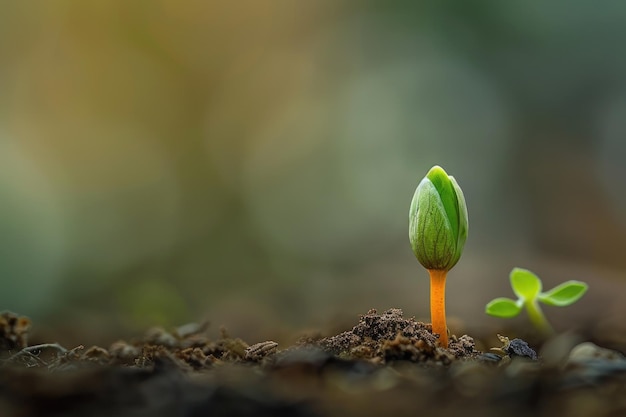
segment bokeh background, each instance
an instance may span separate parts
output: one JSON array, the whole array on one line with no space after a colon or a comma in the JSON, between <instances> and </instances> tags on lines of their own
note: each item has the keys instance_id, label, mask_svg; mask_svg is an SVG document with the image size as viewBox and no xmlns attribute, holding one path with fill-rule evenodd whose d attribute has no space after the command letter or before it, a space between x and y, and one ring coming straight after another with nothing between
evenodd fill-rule
<instances>
[{"instance_id":1,"label":"bokeh background","mask_svg":"<svg viewBox=\"0 0 626 417\"><path fill-rule=\"evenodd\" d=\"M0 22L0 307L32 317L38 337L66 343L104 343L142 333L150 325L170 326L209 319L215 332L221 325L251 342L269 339L290 342L302 332L319 330L326 333L351 326L368 309L402 308L406 314L428 319L428 279L408 244L408 208L416 185L431 166L440 163L463 186L470 214L470 234L463 257L448 279L448 311L452 330L489 335L506 325L522 331L529 326L525 316L507 322L484 315L484 304L496 296L512 296L507 275L513 266L527 267L541 276L547 288L571 278L589 282L590 290L575 307L545 309L557 329L583 328L625 348L626 284L626 4L573 1L476 2L281 1L67 0L63 1L3 1Z\"/></svg>"}]
</instances>

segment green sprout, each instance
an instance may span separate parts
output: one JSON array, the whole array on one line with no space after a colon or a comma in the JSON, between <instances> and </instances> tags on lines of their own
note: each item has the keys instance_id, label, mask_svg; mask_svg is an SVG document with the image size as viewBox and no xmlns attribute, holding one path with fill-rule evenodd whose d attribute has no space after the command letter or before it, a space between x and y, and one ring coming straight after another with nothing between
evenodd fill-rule
<instances>
[{"instance_id":1,"label":"green sprout","mask_svg":"<svg viewBox=\"0 0 626 417\"><path fill-rule=\"evenodd\" d=\"M409 238L414 254L422 265L428 270L430 278L430 289L431 317L433 333L439 334L439 345L448 348L448 339L445 312L445 284L447 273L460 259L467 236L468 230L468 216L465 200L461 189L454 178L450 176L439 166L433 166L419 184L415 192L409 211Z\"/></svg>"},{"instance_id":2,"label":"green sprout","mask_svg":"<svg viewBox=\"0 0 626 417\"><path fill-rule=\"evenodd\" d=\"M542 312L539 302L553 306L567 306L574 303L584 295L588 288L587 284L583 282L572 280L565 282L546 292L542 292L542 283L538 276L528 270L520 268L514 268L509 275L512 288L518 299L514 300L503 297L492 300L486 306L486 313L492 316L504 318L511 318L517 316L525 306L533 326L545 336L549 336L554 333L553 329Z\"/></svg>"}]
</instances>

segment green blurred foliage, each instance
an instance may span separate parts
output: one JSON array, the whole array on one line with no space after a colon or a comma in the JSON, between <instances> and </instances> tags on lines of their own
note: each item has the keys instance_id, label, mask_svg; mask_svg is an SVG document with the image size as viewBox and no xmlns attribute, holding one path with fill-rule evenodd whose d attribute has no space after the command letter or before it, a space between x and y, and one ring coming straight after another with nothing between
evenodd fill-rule
<instances>
[{"instance_id":1,"label":"green blurred foliage","mask_svg":"<svg viewBox=\"0 0 626 417\"><path fill-rule=\"evenodd\" d=\"M243 333L281 334L283 327L323 326L374 307L403 307L408 314L427 315L427 280L413 258L406 236L408 204L417 183L429 166L441 163L463 184L473 229L464 256L450 278L450 314L462 315L469 325L480 326L484 302L506 289L507 282L493 284L515 264L525 264L558 282L575 277L601 289L585 298L588 313L600 299L608 306L604 316L621 315L620 302L603 300L623 281L610 281L624 272L626 148L626 63L620 50L626 35L626 5L618 2L599 7L591 2L528 2L194 1L60 1L4 2L0 24L0 307L16 310L49 327L76 315L90 318L91 325L135 331L151 322L167 326L207 317Z\"/></svg>"}]
</instances>

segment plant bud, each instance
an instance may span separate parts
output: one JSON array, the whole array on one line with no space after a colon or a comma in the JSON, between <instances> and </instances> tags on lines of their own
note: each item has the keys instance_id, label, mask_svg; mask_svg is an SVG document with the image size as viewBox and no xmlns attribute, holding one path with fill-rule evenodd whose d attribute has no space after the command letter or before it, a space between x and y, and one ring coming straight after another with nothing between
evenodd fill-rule
<instances>
[{"instance_id":1,"label":"plant bud","mask_svg":"<svg viewBox=\"0 0 626 417\"><path fill-rule=\"evenodd\" d=\"M468 215L465 200L461 189L454 178L450 176L439 166L434 166L419 184L412 200L409 213L409 237L413 251L420 262L426 269L448 271L459 261L467 237L468 229Z\"/></svg>"}]
</instances>

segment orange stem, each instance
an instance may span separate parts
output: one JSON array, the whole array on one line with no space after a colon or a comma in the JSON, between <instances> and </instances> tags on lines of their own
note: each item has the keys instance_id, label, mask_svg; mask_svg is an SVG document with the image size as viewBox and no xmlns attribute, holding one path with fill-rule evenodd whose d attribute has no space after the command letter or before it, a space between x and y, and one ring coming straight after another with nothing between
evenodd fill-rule
<instances>
[{"instance_id":1,"label":"orange stem","mask_svg":"<svg viewBox=\"0 0 626 417\"><path fill-rule=\"evenodd\" d=\"M448 346L448 338L445 311L445 284L447 273L445 270L432 270L428 270L430 277L430 299L431 313L432 329L433 333L439 334L439 344L446 349Z\"/></svg>"}]
</instances>

